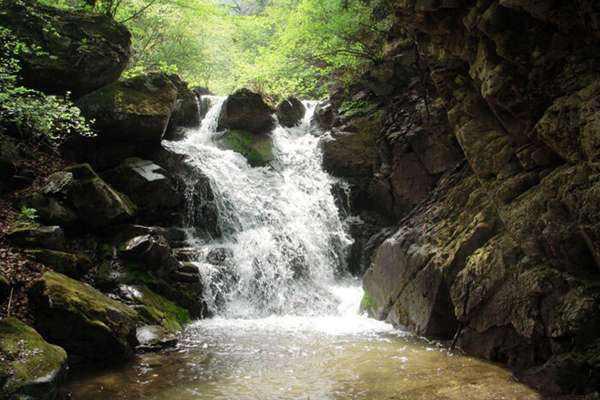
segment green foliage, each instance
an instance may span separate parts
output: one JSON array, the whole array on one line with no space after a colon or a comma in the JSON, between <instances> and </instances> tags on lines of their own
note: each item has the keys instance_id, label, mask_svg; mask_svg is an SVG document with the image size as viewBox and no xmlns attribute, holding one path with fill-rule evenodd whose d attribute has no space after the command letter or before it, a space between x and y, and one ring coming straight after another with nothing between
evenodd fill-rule
<instances>
[{"instance_id":1,"label":"green foliage","mask_svg":"<svg viewBox=\"0 0 600 400\"><path fill-rule=\"evenodd\" d=\"M23 54L38 53L43 52L43 50L18 41L8 28L0 28L0 88L0 119L3 126L18 131L24 138L34 140L47 139L53 144L69 135L76 134L86 136L93 136L92 130L78 108L71 102L68 95L64 97L48 95L19 85L18 75L20 71L18 56Z\"/></svg>"},{"instance_id":2,"label":"green foliage","mask_svg":"<svg viewBox=\"0 0 600 400\"><path fill-rule=\"evenodd\" d=\"M179 74L191 84L208 87L214 92L224 94L242 86L280 98L293 94L302 97L318 98L326 95L326 83L333 79L348 81L365 70L370 63L379 62L382 56L383 40L391 22L388 0L236 0L232 1L210 0L58 0L42 0L49 4L107 14L126 24L133 36L133 57L125 76L129 77L152 70L157 70Z\"/></svg>"},{"instance_id":3,"label":"green foliage","mask_svg":"<svg viewBox=\"0 0 600 400\"><path fill-rule=\"evenodd\" d=\"M24 206L22 206L19 213L18 218L20 221L25 222L34 222L36 221L38 217L38 213L36 209L35 208L31 208Z\"/></svg>"}]
</instances>

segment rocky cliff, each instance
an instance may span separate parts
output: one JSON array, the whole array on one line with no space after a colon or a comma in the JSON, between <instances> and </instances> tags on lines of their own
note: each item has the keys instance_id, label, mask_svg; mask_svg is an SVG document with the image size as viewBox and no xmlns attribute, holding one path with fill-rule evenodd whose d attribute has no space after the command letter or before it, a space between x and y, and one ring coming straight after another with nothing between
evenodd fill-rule
<instances>
[{"instance_id":1,"label":"rocky cliff","mask_svg":"<svg viewBox=\"0 0 600 400\"><path fill-rule=\"evenodd\" d=\"M375 224L364 218L362 222L378 233L364 239L364 228L356 236L366 272L364 276L365 298L362 305L376 316L426 336L452 340L468 353L510 365L528 382L549 392L583 392L597 390L600 384L598 332L600 328L600 187L598 163L600 136L599 112L600 32L598 4L589 1L549 2L522 0L439 1L406 0L395 3L396 22L391 31L383 64L376 66L352 87L331 89L331 106L323 108L319 120L331 119L331 136L324 140L325 165L333 173L348 180L353 214L376 214Z\"/></svg>"}]
</instances>

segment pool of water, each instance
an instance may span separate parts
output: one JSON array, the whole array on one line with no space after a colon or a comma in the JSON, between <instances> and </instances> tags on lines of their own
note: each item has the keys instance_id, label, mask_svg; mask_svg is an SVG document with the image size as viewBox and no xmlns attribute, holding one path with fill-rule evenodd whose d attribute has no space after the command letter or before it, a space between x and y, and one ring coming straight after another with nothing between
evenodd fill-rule
<instances>
[{"instance_id":1,"label":"pool of water","mask_svg":"<svg viewBox=\"0 0 600 400\"><path fill-rule=\"evenodd\" d=\"M450 352L442 346L394 329L388 324L359 315L357 311L362 289L355 285L331 287L331 292L341 301L338 309L330 315L310 316L273 316L257 319L230 319L218 318L194 322L182 334L177 348L163 353L141 355L128 365L102 372L75 376L64 390L73 399L100 400L144 399L161 400L214 400L271 399L338 400L346 399L443 400L499 400L503 399L534 400L542 397L531 389L514 381L510 372L496 365Z\"/></svg>"}]
</instances>

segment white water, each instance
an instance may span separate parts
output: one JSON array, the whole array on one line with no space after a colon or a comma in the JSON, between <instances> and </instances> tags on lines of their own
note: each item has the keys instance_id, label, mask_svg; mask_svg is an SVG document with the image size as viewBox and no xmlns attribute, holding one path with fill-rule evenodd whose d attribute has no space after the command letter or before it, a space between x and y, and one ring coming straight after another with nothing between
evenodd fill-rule
<instances>
[{"instance_id":1,"label":"white water","mask_svg":"<svg viewBox=\"0 0 600 400\"><path fill-rule=\"evenodd\" d=\"M317 137L310 134L310 122L316 103L306 102L307 112L299 127L285 128L278 125L272 133L274 141L274 161L268 167L252 168L241 154L220 148L215 141L222 133L217 132L218 118L224 98L211 98L211 107L198 129L190 130L183 141L166 143L173 151L187 155L189 162L209 177L217 202L223 239L219 242L203 243L192 239L193 246L204 247L204 254L215 248L226 248L232 253L225 266L213 266L201 258L197 263L207 289L205 300L213 313L230 318L263 316L273 314L305 314L315 315L334 312L339 301L330 290L337 276L341 275L344 268L345 251L351 243L338 213L331 190L334 180L321 168L321 155Z\"/></svg>"}]
</instances>

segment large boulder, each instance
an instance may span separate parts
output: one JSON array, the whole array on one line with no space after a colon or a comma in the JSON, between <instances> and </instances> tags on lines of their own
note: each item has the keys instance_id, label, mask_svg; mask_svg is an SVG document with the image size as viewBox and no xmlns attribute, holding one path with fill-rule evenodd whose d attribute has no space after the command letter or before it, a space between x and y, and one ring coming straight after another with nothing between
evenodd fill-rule
<instances>
[{"instance_id":1,"label":"large boulder","mask_svg":"<svg viewBox=\"0 0 600 400\"><path fill-rule=\"evenodd\" d=\"M113 142L135 143L138 147L147 146L145 147L159 146L170 120L172 112L177 108L177 89L168 75L160 73L150 73L114 83L104 87L79 99L77 103L86 117L94 120L94 127L98 133L98 138L102 141L110 141L114 146L118 146Z\"/></svg>"},{"instance_id":2,"label":"large boulder","mask_svg":"<svg viewBox=\"0 0 600 400\"><path fill-rule=\"evenodd\" d=\"M23 201L27 206L36 208L43 221L70 227L83 223L93 228L102 228L131 218L136 213L136 207L128 197L116 191L97 175L87 163L69 167L62 171L55 173L49 177L44 187L39 191L27 197Z\"/></svg>"},{"instance_id":3,"label":"large boulder","mask_svg":"<svg viewBox=\"0 0 600 400\"><path fill-rule=\"evenodd\" d=\"M255 134L264 134L269 132L276 126L272 116L273 110L264 100L261 95L253 92L247 89L239 89L228 97L225 101L222 108L218 123L218 129L223 130L227 129L242 130Z\"/></svg>"},{"instance_id":4,"label":"large boulder","mask_svg":"<svg viewBox=\"0 0 600 400\"><path fill-rule=\"evenodd\" d=\"M63 346L71 356L90 361L124 360L130 357L137 343L136 336L136 324L139 319L137 312L132 308L110 298L88 285L56 272L46 272L32 287L29 294L35 315L36 327L43 335L53 342Z\"/></svg>"},{"instance_id":5,"label":"large boulder","mask_svg":"<svg viewBox=\"0 0 600 400\"><path fill-rule=\"evenodd\" d=\"M292 127L297 125L301 122L303 118L306 113L306 109L300 100L294 97L289 97L281 102L276 109L276 114L279 122L282 126L287 127Z\"/></svg>"},{"instance_id":6,"label":"large boulder","mask_svg":"<svg viewBox=\"0 0 600 400\"><path fill-rule=\"evenodd\" d=\"M108 16L67 11L41 5L37 2L11 0L7 0L2 3L0 14L0 25L9 29L19 42L24 44L32 50L20 52L18 56L22 67L23 84L46 92L60 94L70 91L77 97L95 90L117 80L129 61L131 50L131 35L124 25L118 23Z\"/></svg>"},{"instance_id":7,"label":"large boulder","mask_svg":"<svg viewBox=\"0 0 600 400\"><path fill-rule=\"evenodd\" d=\"M175 184L168 174L166 170L151 161L138 158L128 158L117 167L104 173L103 175L107 182L115 188L129 197L139 208L140 212L160 216L163 212L171 210L179 206L183 201L181 194L175 189Z\"/></svg>"},{"instance_id":8,"label":"large boulder","mask_svg":"<svg viewBox=\"0 0 600 400\"><path fill-rule=\"evenodd\" d=\"M57 387L66 370L67 354L62 348L48 343L32 328L15 318L11 317L0 320L0 397L8 399L34 399L51 400L57 397Z\"/></svg>"},{"instance_id":9,"label":"large boulder","mask_svg":"<svg viewBox=\"0 0 600 400\"><path fill-rule=\"evenodd\" d=\"M254 134L243 130L231 129L222 135L217 142L223 148L232 150L244 156L248 162L253 167L260 167L268 165L274 159L273 150L273 137L269 134Z\"/></svg>"}]
</instances>

